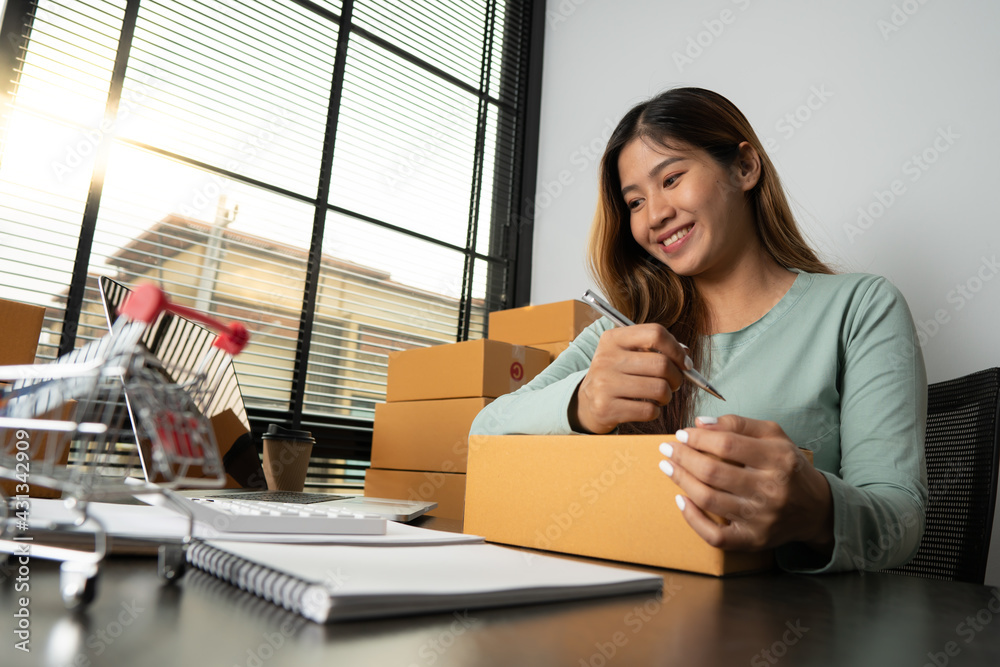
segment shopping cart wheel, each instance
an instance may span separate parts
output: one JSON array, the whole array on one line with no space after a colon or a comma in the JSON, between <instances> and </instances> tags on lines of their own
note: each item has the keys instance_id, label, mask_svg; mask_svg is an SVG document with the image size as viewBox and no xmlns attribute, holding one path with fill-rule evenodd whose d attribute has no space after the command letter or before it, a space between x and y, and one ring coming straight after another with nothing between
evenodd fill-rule
<instances>
[{"instance_id":1,"label":"shopping cart wheel","mask_svg":"<svg viewBox=\"0 0 1000 667\"><path fill-rule=\"evenodd\" d=\"M158 570L159 576L168 582L173 582L178 580L184 573L186 565L186 553L183 545L165 544L158 547Z\"/></svg>"},{"instance_id":2,"label":"shopping cart wheel","mask_svg":"<svg viewBox=\"0 0 1000 667\"><path fill-rule=\"evenodd\" d=\"M60 590L66 607L71 610L84 608L95 599L97 590L98 567L96 563L67 561L62 563L60 569Z\"/></svg>"}]
</instances>

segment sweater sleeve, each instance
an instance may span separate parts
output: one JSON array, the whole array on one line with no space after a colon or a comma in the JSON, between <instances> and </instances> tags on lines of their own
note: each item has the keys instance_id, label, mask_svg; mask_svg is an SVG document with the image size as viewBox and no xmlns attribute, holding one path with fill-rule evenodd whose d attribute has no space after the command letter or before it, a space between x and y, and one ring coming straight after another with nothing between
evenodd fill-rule
<instances>
[{"instance_id":1,"label":"sweater sleeve","mask_svg":"<svg viewBox=\"0 0 1000 667\"><path fill-rule=\"evenodd\" d=\"M470 434L495 435L529 434L546 435L574 434L569 422L568 409L575 390L586 374L602 333L615 325L606 318L601 318L587 328L540 374L515 392L499 397L481 411L472 424Z\"/></svg>"},{"instance_id":2,"label":"sweater sleeve","mask_svg":"<svg viewBox=\"0 0 1000 667\"><path fill-rule=\"evenodd\" d=\"M841 464L839 475L824 471L832 492L835 544L832 557L825 562L799 544L784 545L777 550L778 563L785 570L807 573L881 569L902 565L914 556L923 532L927 495L924 442L927 407L927 383L923 359L910 313L902 294L885 279L879 278L870 284L856 306L845 314L839 377L841 398L840 430Z\"/></svg>"}]
</instances>

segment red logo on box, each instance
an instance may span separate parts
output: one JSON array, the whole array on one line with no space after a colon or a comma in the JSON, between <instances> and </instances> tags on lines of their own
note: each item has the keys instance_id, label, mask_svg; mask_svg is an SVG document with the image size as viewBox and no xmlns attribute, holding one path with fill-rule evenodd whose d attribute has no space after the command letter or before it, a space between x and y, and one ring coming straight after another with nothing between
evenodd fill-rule
<instances>
[{"instance_id":1,"label":"red logo on box","mask_svg":"<svg viewBox=\"0 0 1000 667\"><path fill-rule=\"evenodd\" d=\"M516 381L520 381L524 376L524 370L522 364L518 362L513 362L510 367L510 377Z\"/></svg>"}]
</instances>

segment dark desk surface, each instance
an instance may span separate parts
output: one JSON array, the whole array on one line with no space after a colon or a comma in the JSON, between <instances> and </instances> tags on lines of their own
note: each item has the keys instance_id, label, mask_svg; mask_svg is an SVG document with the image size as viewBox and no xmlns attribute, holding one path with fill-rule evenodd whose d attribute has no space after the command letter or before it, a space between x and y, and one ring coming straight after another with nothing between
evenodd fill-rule
<instances>
[{"instance_id":1,"label":"dark desk surface","mask_svg":"<svg viewBox=\"0 0 1000 667\"><path fill-rule=\"evenodd\" d=\"M97 599L83 614L65 611L58 593L58 565L37 560L30 563L31 654L15 650L12 614L18 595L9 576L0 586L0 665L50 665L304 667L382 667L495 665L505 667L539 666L602 667L609 665L751 665L941 666L1000 665L1000 591L987 587L880 574L850 574L810 577L774 573L725 579L660 570L664 580L663 599L642 595L319 626L196 570L189 570L178 585L163 585L157 576L155 558L113 557L103 563Z\"/></svg>"}]
</instances>

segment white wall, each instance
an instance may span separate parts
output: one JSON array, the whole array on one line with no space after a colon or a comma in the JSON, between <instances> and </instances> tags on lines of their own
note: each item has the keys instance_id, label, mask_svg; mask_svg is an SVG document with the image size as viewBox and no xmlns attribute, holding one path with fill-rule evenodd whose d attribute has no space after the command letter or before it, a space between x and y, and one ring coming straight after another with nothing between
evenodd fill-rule
<instances>
[{"instance_id":1,"label":"white wall","mask_svg":"<svg viewBox=\"0 0 1000 667\"><path fill-rule=\"evenodd\" d=\"M576 298L592 283L583 264L586 240L596 201L597 163L612 128L629 107L662 90L680 85L694 85L720 91L744 112L768 147L793 203L800 225L824 257L843 270L884 274L902 290L921 330L929 381L935 382L1000 364L1000 144L1000 40L996 40L1000 3L981 0L854 0L824 3L797 0L548 0L532 274L532 303ZM1000 584L1000 545L994 543L993 578ZM924 152L933 164L916 165ZM872 210L859 223L859 208Z\"/></svg>"}]
</instances>

